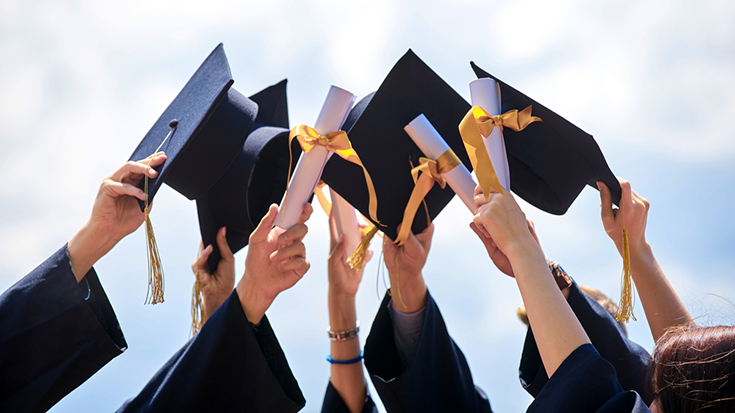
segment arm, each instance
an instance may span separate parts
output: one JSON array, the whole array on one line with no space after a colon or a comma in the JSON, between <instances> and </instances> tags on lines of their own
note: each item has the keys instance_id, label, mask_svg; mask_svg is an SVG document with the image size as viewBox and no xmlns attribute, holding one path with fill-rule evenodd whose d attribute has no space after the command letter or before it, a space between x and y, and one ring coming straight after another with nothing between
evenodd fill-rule
<instances>
[{"instance_id":1,"label":"arm","mask_svg":"<svg viewBox=\"0 0 735 413\"><path fill-rule=\"evenodd\" d=\"M663 271L654 257L651 247L645 239L645 230L650 203L632 190L630 182L620 179L622 191L622 200L625 217L620 214L620 210L613 210L610 191L601 181L597 183L600 190L601 200L601 212L603 224L606 232L614 242L622 257L622 232L624 223L628 228L632 275L655 342L670 327L691 323L693 319L668 281Z\"/></svg>"},{"instance_id":2,"label":"arm","mask_svg":"<svg viewBox=\"0 0 735 413\"><path fill-rule=\"evenodd\" d=\"M330 324L329 329L333 331L346 331L355 327L357 322L355 303L355 298L362 276L364 265L355 271L346 263L346 244L343 238L338 236L334 216L330 216L330 243L331 251L328 262L328 270L329 284L328 301ZM361 412L365 403L367 391L363 370L363 362L349 364L331 364L330 371L330 382L351 412ZM345 341L330 341L331 356L333 360L351 360L359 357L361 350L359 336ZM370 259L372 252L368 251L365 262Z\"/></svg>"},{"instance_id":3,"label":"arm","mask_svg":"<svg viewBox=\"0 0 735 413\"><path fill-rule=\"evenodd\" d=\"M579 347L590 342L586 334L558 288L549 269L542 250L528 228L528 222L511 194L503 195L491 192L487 204L483 196L479 195L475 198L478 209L473 220L477 227L481 227L493 241L500 253L505 256L510 264L527 310L530 324L536 338L541 357L547 372L551 376L566 358Z\"/></svg>"}]
</instances>

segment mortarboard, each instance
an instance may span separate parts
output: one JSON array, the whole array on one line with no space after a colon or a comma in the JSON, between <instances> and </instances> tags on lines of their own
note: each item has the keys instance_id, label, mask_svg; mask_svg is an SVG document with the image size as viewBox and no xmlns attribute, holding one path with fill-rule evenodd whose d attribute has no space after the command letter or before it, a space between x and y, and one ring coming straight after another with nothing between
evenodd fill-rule
<instances>
[{"instance_id":1,"label":"mortarboard","mask_svg":"<svg viewBox=\"0 0 735 413\"><path fill-rule=\"evenodd\" d=\"M258 106L258 110L254 130L250 133L234 159L217 182L203 195L196 200L201 234L204 245L212 245L213 249L208 261L210 271L214 272L221 257L216 241L216 234L223 225L227 227L226 237L233 254L248 244L250 234L267 212L270 205L281 201L286 188L287 177L289 169L288 130L289 125L286 92L286 79L250 97ZM292 148L298 156L300 149L296 142ZM299 159L296 155L293 161L293 165Z\"/></svg>"},{"instance_id":2,"label":"mortarboard","mask_svg":"<svg viewBox=\"0 0 735 413\"><path fill-rule=\"evenodd\" d=\"M424 155L403 128L422 113L426 116L464 164L471 170L471 165L456 126L471 106L417 56L410 49L394 66L376 92L364 98L352 109L343 126L360 158L372 177L378 201L378 222L371 220L382 231L392 239L396 239L398 226L401 222L414 185L411 169L419 164L418 159ZM323 181L368 218L368 193L361 168L336 157L332 157L327 164L322 175ZM448 186L443 189L436 186L425 197L430 219L434 219L455 194ZM417 212L411 229L415 233L421 233L428 225L426 211L422 206Z\"/></svg>"},{"instance_id":3,"label":"mortarboard","mask_svg":"<svg viewBox=\"0 0 735 413\"><path fill-rule=\"evenodd\" d=\"M586 185L597 188L596 181L602 181L610 188L614 203L619 204L621 192L619 184L606 162L600 149L593 137L559 115L488 73L471 62L471 66L478 78L492 78L500 85L501 113L515 109L520 111L530 105L534 116L541 118L543 122L534 122L517 132L509 128L502 130L508 156L512 191L537 208L552 214L563 215Z\"/></svg>"},{"instance_id":4,"label":"mortarboard","mask_svg":"<svg viewBox=\"0 0 735 413\"><path fill-rule=\"evenodd\" d=\"M244 141L253 124L258 106L231 87L234 82L223 47L221 42L210 54L155 123L129 158L134 161L143 159L159 151L167 153L167 161L157 169L160 174L154 179L145 178L142 183L148 199L140 204L145 213L149 264L149 292L146 301L155 304L163 301L163 275L150 219L148 204L164 182L190 199L195 199L209 189L231 163Z\"/></svg>"}]
</instances>

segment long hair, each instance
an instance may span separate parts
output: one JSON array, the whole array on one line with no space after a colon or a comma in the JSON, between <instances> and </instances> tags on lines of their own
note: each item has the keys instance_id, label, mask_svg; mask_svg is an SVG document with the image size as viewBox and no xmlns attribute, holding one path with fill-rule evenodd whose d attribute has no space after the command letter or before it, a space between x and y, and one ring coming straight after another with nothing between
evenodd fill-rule
<instances>
[{"instance_id":1,"label":"long hair","mask_svg":"<svg viewBox=\"0 0 735 413\"><path fill-rule=\"evenodd\" d=\"M672 328L660 337L656 344L653 357L652 384L655 396L662 411L668 413L680 412L693 413L706 413L735 412L735 327L729 326L701 327L683 326Z\"/></svg>"}]
</instances>

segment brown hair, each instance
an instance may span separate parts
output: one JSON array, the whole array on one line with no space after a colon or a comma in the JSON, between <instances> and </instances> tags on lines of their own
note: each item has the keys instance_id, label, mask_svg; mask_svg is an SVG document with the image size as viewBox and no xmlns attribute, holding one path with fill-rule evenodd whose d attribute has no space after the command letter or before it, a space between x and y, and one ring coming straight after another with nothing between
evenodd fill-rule
<instances>
[{"instance_id":1,"label":"brown hair","mask_svg":"<svg viewBox=\"0 0 735 413\"><path fill-rule=\"evenodd\" d=\"M655 396L661 411L666 413L681 412L735 412L735 326L696 327L692 325L672 328L659 338L654 349L652 372L652 383Z\"/></svg>"}]
</instances>

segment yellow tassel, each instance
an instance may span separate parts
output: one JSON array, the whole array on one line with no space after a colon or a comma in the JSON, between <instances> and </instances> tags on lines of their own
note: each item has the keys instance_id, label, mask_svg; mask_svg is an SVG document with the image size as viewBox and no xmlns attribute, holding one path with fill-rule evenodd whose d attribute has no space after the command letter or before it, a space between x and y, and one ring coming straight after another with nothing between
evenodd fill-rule
<instances>
[{"instance_id":1,"label":"yellow tassel","mask_svg":"<svg viewBox=\"0 0 735 413\"><path fill-rule=\"evenodd\" d=\"M149 215L149 207L146 205L145 212L146 231L148 266L149 273L148 282L148 289L145 304L156 304L164 302L164 284L163 271L155 237Z\"/></svg>"},{"instance_id":2,"label":"yellow tassel","mask_svg":"<svg viewBox=\"0 0 735 413\"><path fill-rule=\"evenodd\" d=\"M203 308L200 279L199 276L199 272L195 272L195 282L192 291L191 309L192 321L191 332L192 330L192 336L197 334L200 330L202 326L202 310Z\"/></svg>"},{"instance_id":3,"label":"yellow tassel","mask_svg":"<svg viewBox=\"0 0 735 413\"><path fill-rule=\"evenodd\" d=\"M621 284L621 296L616 317L616 321L621 322L628 322L631 318L635 321L636 319L633 313L634 300L632 288L632 277L630 253L628 235L628 231L625 225L625 219L622 196L621 197L619 213L623 215L623 237L622 241L623 271Z\"/></svg>"},{"instance_id":4,"label":"yellow tassel","mask_svg":"<svg viewBox=\"0 0 735 413\"><path fill-rule=\"evenodd\" d=\"M351 255L347 260L347 264L349 265L352 270L361 268L364 264L364 260L370 245L372 238L374 237L378 230L376 226L373 226L371 230L363 237L355 251Z\"/></svg>"},{"instance_id":5,"label":"yellow tassel","mask_svg":"<svg viewBox=\"0 0 735 413\"><path fill-rule=\"evenodd\" d=\"M396 253L395 261L395 265L396 269L397 269L395 278L396 284L395 288L399 299L399 301L404 309L408 308L407 307L404 302L401 295L400 288L399 275L400 271L398 268L398 258Z\"/></svg>"}]
</instances>

